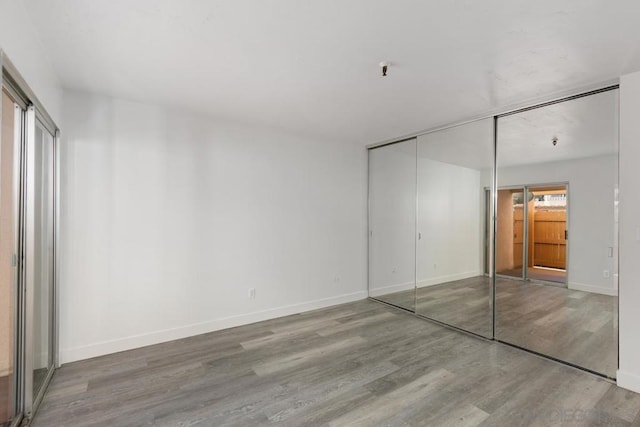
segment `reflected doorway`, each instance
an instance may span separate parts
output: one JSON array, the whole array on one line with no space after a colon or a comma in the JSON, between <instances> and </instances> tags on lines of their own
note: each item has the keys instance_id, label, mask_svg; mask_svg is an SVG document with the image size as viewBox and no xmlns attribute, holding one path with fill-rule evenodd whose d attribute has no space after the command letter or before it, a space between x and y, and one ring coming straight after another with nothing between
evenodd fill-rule
<instances>
[{"instance_id":1,"label":"reflected doorway","mask_svg":"<svg viewBox=\"0 0 640 427\"><path fill-rule=\"evenodd\" d=\"M549 185L538 185L534 184L517 187L499 188L497 192L497 215L499 219L496 230L496 271L498 275L542 282L567 287L568 191L567 184Z\"/></svg>"},{"instance_id":2,"label":"reflected doorway","mask_svg":"<svg viewBox=\"0 0 640 427\"><path fill-rule=\"evenodd\" d=\"M530 203L528 211L528 267L527 275L529 279L558 283L566 285L567 281L567 239L568 235L567 218L567 185L553 186L529 187L528 191L533 195L533 199Z\"/></svg>"},{"instance_id":3,"label":"reflected doorway","mask_svg":"<svg viewBox=\"0 0 640 427\"><path fill-rule=\"evenodd\" d=\"M524 225L525 209L524 196L524 187L498 189L497 194L497 205L496 212L498 220L496 227L496 274L506 276L525 279L524 260L524 234L525 230Z\"/></svg>"}]
</instances>

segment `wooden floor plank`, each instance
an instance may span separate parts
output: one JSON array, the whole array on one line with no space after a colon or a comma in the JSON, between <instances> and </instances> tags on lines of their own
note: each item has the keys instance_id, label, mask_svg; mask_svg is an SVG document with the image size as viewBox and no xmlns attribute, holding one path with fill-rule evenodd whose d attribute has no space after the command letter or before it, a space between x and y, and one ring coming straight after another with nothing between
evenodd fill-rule
<instances>
[{"instance_id":1,"label":"wooden floor plank","mask_svg":"<svg viewBox=\"0 0 640 427\"><path fill-rule=\"evenodd\" d=\"M429 426L604 425L608 422L621 426L637 425L640 420L640 395L620 389L611 383L592 375L495 342L479 339L424 320L379 303L367 300L184 339L65 365L56 372L33 426L259 426L392 425ZM589 334L603 325L604 319L596 316L587 326ZM552 328L555 317L550 315L542 323ZM520 315L532 315L536 310L526 306ZM579 423L574 422L577 413L583 417Z\"/></svg>"},{"instance_id":2,"label":"wooden floor plank","mask_svg":"<svg viewBox=\"0 0 640 427\"><path fill-rule=\"evenodd\" d=\"M617 297L574 290L552 285L504 278L496 278L496 338L503 341L615 378L617 369L618 353ZM491 297L492 277L478 276L431 286L376 296L377 299L399 306L413 309L422 316L486 337L493 337Z\"/></svg>"}]
</instances>

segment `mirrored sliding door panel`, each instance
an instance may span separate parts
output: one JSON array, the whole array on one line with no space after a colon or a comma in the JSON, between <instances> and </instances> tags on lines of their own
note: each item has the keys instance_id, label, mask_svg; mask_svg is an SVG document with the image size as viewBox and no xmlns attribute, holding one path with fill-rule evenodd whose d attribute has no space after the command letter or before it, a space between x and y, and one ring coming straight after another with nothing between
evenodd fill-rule
<instances>
[{"instance_id":1,"label":"mirrored sliding door panel","mask_svg":"<svg viewBox=\"0 0 640 427\"><path fill-rule=\"evenodd\" d=\"M496 339L614 378L616 374L618 354L617 341L617 311L618 295L616 202L617 194L618 133L618 89L613 89L499 117L497 124L497 146L496 305Z\"/></svg>"},{"instance_id":2,"label":"mirrored sliding door panel","mask_svg":"<svg viewBox=\"0 0 640 427\"><path fill-rule=\"evenodd\" d=\"M54 209L54 137L43 127L37 122L35 129L35 140L33 146L32 164L33 176L33 210L33 240L28 242L33 246L33 256L30 268L30 275L32 279L33 320L32 325L32 396L34 401L42 391L48 376L53 368L53 308L54 264Z\"/></svg>"},{"instance_id":3,"label":"mirrored sliding door panel","mask_svg":"<svg viewBox=\"0 0 640 427\"><path fill-rule=\"evenodd\" d=\"M490 235L491 202L490 191L493 180L494 144L493 119L486 119L418 136L417 186L418 202L417 216L416 289L416 312L421 315L486 337L493 337L492 317L492 282L489 265L491 255Z\"/></svg>"},{"instance_id":4,"label":"mirrored sliding door panel","mask_svg":"<svg viewBox=\"0 0 640 427\"><path fill-rule=\"evenodd\" d=\"M409 140L369 150L369 296L394 305L413 311L415 300L415 251L416 203L416 139Z\"/></svg>"}]
</instances>

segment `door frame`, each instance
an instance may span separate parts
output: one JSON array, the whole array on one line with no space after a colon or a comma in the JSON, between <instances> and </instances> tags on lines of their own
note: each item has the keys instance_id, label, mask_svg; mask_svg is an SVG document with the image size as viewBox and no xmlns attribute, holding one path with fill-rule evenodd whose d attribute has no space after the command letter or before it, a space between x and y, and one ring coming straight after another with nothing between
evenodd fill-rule
<instances>
[{"instance_id":1,"label":"door frame","mask_svg":"<svg viewBox=\"0 0 640 427\"><path fill-rule=\"evenodd\" d=\"M564 186L566 190L566 228L568 237L565 248L566 254L566 258L565 279L564 283L559 282L547 281L539 279L531 279L528 273L529 251L529 236L528 203L523 203L523 264L521 277L505 275L495 272L496 277L510 279L520 280L566 288L568 289L569 285L569 263L570 235L570 185L568 181L558 181L560 182L537 183L533 184L513 185L501 186L496 188L496 202L497 196L499 190L517 190L522 189L524 194L528 194L531 188L546 187L559 187ZM498 214L496 211L496 226L498 219ZM496 256L497 254L497 244L496 246ZM496 230L496 238L497 236L497 228Z\"/></svg>"},{"instance_id":2,"label":"door frame","mask_svg":"<svg viewBox=\"0 0 640 427\"><path fill-rule=\"evenodd\" d=\"M24 194L24 256L24 280L26 292L25 329L26 338L25 343L25 415L30 418L34 414L42 400L56 367L56 359L55 355L57 338L56 333L57 326L56 279L55 254L57 250L55 241L56 217L55 209L56 191L56 142L55 135L51 134L51 153L53 157L51 161L52 195L52 243L53 249L51 283L48 290L49 318L47 322L47 332L49 339L47 353L47 372L43 383L35 395L33 387L35 324L34 320L35 308L34 296L36 285L35 259L36 241L38 237L35 233L36 179L36 128L39 124L43 132L50 133L34 106L30 106L27 110L27 127L26 150L23 188Z\"/></svg>"},{"instance_id":3,"label":"door frame","mask_svg":"<svg viewBox=\"0 0 640 427\"><path fill-rule=\"evenodd\" d=\"M526 186L528 192L531 188L550 187L564 187L566 194L566 221L565 228L567 235L565 247L565 278L564 283L562 282L549 281L540 279L531 279L527 277L527 280L536 283L540 283L569 289L569 262L570 258L569 255L570 235L571 237L570 228L570 194L569 181L557 182L537 184L530 184ZM527 264L528 260L528 251L527 253ZM528 227L528 219L527 221L527 229ZM527 240L529 236L527 233ZM529 242L527 242L527 249Z\"/></svg>"},{"instance_id":4,"label":"door frame","mask_svg":"<svg viewBox=\"0 0 640 427\"><path fill-rule=\"evenodd\" d=\"M11 142L3 141L3 143L11 144L13 153L11 160L12 165L11 182L11 236L12 240L11 259L5 260L12 269L10 284L13 288L12 307L13 327L11 331L13 344L12 359L13 366L9 394L9 401L12 420L11 426L19 424L23 418L24 390L24 335L25 305L22 255L23 241L22 237L23 223L22 211L23 207L23 198L22 189L23 175L24 145L25 141L24 134L26 115L26 109L21 99L8 86L0 85L2 90L2 97L6 95L11 102L11 106L14 110L13 119L13 133Z\"/></svg>"},{"instance_id":5,"label":"door frame","mask_svg":"<svg viewBox=\"0 0 640 427\"><path fill-rule=\"evenodd\" d=\"M526 185L507 185L509 186L496 187L495 196L495 220L494 229L495 227L494 236L494 264L495 276L499 278L522 280L526 280L527 252L527 231L526 222L528 221L523 220L523 243L522 241L523 249L523 263L521 277L497 273L497 263L497 233L498 235L497 227L499 216L497 211L498 193L501 190L521 190L525 195L526 191ZM523 205L523 217L526 218L527 212L526 202Z\"/></svg>"},{"instance_id":6,"label":"door frame","mask_svg":"<svg viewBox=\"0 0 640 427\"><path fill-rule=\"evenodd\" d=\"M14 418L11 423L12 427L32 418L40 404L55 370L59 365L59 300L58 294L59 272L59 258L57 254L59 246L59 181L60 173L59 128L43 106L36 95L4 52L0 48L0 85L7 91L22 110L20 122L16 121L15 137L20 140L15 142L20 148L14 155L14 164L18 178L14 184L18 186L17 200L18 221L17 234L18 244L16 249L17 259L17 270L15 287L16 293L14 368ZM33 336L31 328L33 324L33 298L28 295L34 291L27 272L33 265L33 245L29 246L29 224L33 224L33 200L29 200L31 193L27 187L33 184L34 170L29 165L28 159L32 154L35 143L35 130L36 122L53 137L52 143L53 229L52 285L50 299L50 314L49 331L51 339L49 344L51 367L37 396L32 396L33 378L32 366Z\"/></svg>"}]
</instances>

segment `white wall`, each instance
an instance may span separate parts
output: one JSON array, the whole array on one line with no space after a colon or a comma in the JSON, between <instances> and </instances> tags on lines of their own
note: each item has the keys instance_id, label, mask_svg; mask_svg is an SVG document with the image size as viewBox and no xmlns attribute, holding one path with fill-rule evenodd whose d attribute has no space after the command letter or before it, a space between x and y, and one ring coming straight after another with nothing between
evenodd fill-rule
<instances>
[{"instance_id":1,"label":"white wall","mask_svg":"<svg viewBox=\"0 0 640 427\"><path fill-rule=\"evenodd\" d=\"M609 295L617 295L617 268L616 257L609 257L607 251L608 247L616 248L615 217L614 206L617 175L617 155L602 156L541 164L498 168L498 186L508 186L568 182L569 223L568 272L569 288ZM609 271L610 278L603 277L603 270ZM485 177L485 185L491 181Z\"/></svg>"},{"instance_id":2,"label":"white wall","mask_svg":"<svg viewBox=\"0 0 640 427\"><path fill-rule=\"evenodd\" d=\"M370 296L377 296L414 288L416 279L418 287L429 286L482 274L483 213L482 198L484 193L479 170L421 157L416 158L416 139L370 150L370 184L369 195L371 227ZM416 224L416 194L418 194L418 219ZM416 242L416 232L421 233L422 238Z\"/></svg>"},{"instance_id":3,"label":"white wall","mask_svg":"<svg viewBox=\"0 0 640 427\"><path fill-rule=\"evenodd\" d=\"M61 201L60 294L61 362L66 362L366 297L366 150L360 145L323 141L313 141L280 132L221 123L154 106L74 92L64 92L63 122L65 127L61 149ZM256 288L256 299L248 299L248 288Z\"/></svg>"},{"instance_id":4,"label":"white wall","mask_svg":"<svg viewBox=\"0 0 640 427\"><path fill-rule=\"evenodd\" d=\"M493 118L476 121L418 136L418 231L423 236L417 243L417 281L420 288L484 274L484 251L486 218L485 213L485 186L482 180L482 172L493 167Z\"/></svg>"},{"instance_id":5,"label":"white wall","mask_svg":"<svg viewBox=\"0 0 640 427\"><path fill-rule=\"evenodd\" d=\"M372 233L369 239L370 248L369 277L370 284L369 296L377 296L415 288L415 261L416 245L415 241L416 211L416 139L411 140L374 149L369 152L369 166L370 170L369 183L370 229Z\"/></svg>"},{"instance_id":6,"label":"white wall","mask_svg":"<svg viewBox=\"0 0 640 427\"><path fill-rule=\"evenodd\" d=\"M493 119L485 119L422 135L412 140L371 150L370 161L371 181L370 190L370 211L373 234L371 241L372 259L370 263L371 296L414 288L416 280L419 287L429 286L483 274L485 217L484 210L484 185L481 179L482 171L493 164ZM423 237L416 241L417 233Z\"/></svg>"},{"instance_id":7,"label":"white wall","mask_svg":"<svg viewBox=\"0 0 640 427\"><path fill-rule=\"evenodd\" d=\"M620 83L620 127L619 200L620 248L619 246L620 262L619 332L619 370L617 375L618 385L640 393L640 227L640 193L638 187L640 180L640 170L637 163L640 155L640 72L623 76Z\"/></svg>"},{"instance_id":8,"label":"white wall","mask_svg":"<svg viewBox=\"0 0 640 427\"><path fill-rule=\"evenodd\" d=\"M481 174L478 170L421 157L416 161L415 140L370 150L370 213L372 234L370 238L371 258L370 265L371 297L414 288L416 278L418 287L430 286L446 282L482 275L483 218L483 199L484 189L481 183ZM416 182L417 186L418 219L416 225ZM416 242L416 232L423 236Z\"/></svg>"},{"instance_id":9,"label":"white wall","mask_svg":"<svg viewBox=\"0 0 640 427\"><path fill-rule=\"evenodd\" d=\"M418 161L418 230L423 236L417 243L417 287L429 286L476 276L483 274L482 264L483 254L481 250L483 245L483 213L484 208L482 204L484 189L481 183L481 171L420 157Z\"/></svg>"},{"instance_id":10,"label":"white wall","mask_svg":"<svg viewBox=\"0 0 640 427\"><path fill-rule=\"evenodd\" d=\"M47 51L40 42L37 30L28 15L22 1L18 0L0 0L0 48L9 58L29 85L52 118L60 125L62 92L59 81L49 59Z\"/></svg>"}]
</instances>

